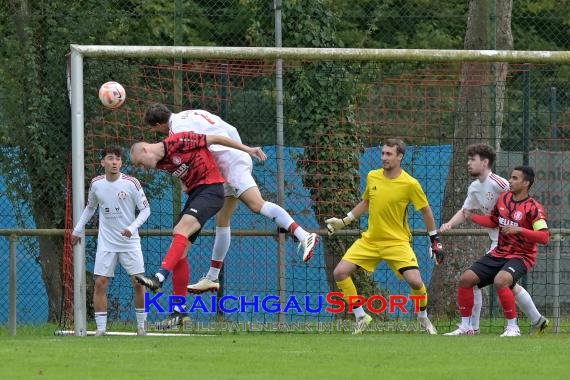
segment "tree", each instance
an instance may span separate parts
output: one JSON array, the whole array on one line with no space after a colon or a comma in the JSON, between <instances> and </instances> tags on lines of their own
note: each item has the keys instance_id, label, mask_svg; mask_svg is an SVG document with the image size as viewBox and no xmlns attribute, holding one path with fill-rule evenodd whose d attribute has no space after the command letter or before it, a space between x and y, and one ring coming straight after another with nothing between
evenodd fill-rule
<instances>
[{"instance_id":1,"label":"tree","mask_svg":"<svg viewBox=\"0 0 570 380\"><path fill-rule=\"evenodd\" d=\"M504 97L506 72L504 68L497 71L496 77L491 77L491 63L464 63L453 138L453 155L447 182L442 220L447 221L461 208L470 182L465 167L466 158L465 154L467 145L476 142L484 142L491 143L492 138L491 127L491 99L490 88L497 80L497 112L502 114ZM448 290L456 288L459 276L483 252L488 243L487 239L482 239L478 236L461 236L445 239L448 254L444 265L435 268L430 286L430 302L431 310L440 313L453 313L455 309L455 293ZM465 49L487 49L489 45L489 5L487 1L470 0L468 24L464 45ZM505 34L497 41L506 48L512 47L512 35L510 31L510 11L512 7L511 0L498 0L496 4L498 9L497 30ZM502 116L495 119L501 121Z\"/></svg>"},{"instance_id":2,"label":"tree","mask_svg":"<svg viewBox=\"0 0 570 380\"><path fill-rule=\"evenodd\" d=\"M169 2L154 3L155 9L137 8L141 11L151 12L154 18L149 29L147 17L133 17L136 1L119 2L91 0L67 1L10 0L0 14L0 36L3 42L0 47L0 74L4 79L0 85L3 94L10 95L0 97L0 112L2 123L0 127L1 144L6 153L0 156L0 173L5 179L14 204L23 204L27 206L37 229L64 229L67 167L71 142L70 110L66 82L66 57L70 43L133 44L152 41L158 45L168 45L175 26ZM48 321L56 321L62 301L62 267L63 241L61 237L40 236L30 252L40 265L48 299ZM186 18L182 30L184 42L204 42L208 21L195 6L191 17ZM110 69L116 75L120 69L116 65L111 69L101 66L86 81L85 88L96 87L108 79ZM86 115L95 106L97 102L86 103Z\"/></svg>"}]
</instances>

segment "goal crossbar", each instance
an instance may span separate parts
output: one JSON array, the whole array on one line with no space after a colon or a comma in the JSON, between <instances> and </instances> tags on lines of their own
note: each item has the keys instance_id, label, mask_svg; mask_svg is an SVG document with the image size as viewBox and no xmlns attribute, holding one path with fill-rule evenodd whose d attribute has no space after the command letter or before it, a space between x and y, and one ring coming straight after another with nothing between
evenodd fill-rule
<instances>
[{"instance_id":1,"label":"goal crossbar","mask_svg":"<svg viewBox=\"0 0 570 380\"><path fill-rule=\"evenodd\" d=\"M344 48L289 48L267 47L220 47L198 46L122 46L100 45L80 45L72 44L70 49L85 57L160 58L206 58L229 59L293 59L324 60L362 60L385 61L411 61L456 62L460 61L477 62L535 63L570 63L570 51L527 51L505 50L447 50L425 49L366 49Z\"/></svg>"}]
</instances>

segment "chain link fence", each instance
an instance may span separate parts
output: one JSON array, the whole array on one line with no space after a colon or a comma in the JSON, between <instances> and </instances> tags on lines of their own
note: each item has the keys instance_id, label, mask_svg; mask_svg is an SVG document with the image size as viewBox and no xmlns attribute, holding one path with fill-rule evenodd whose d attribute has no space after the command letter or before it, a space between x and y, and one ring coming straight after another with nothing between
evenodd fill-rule
<instances>
[{"instance_id":1,"label":"chain link fence","mask_svg":"<svg viewBox=\"0 0 570 380\"><path fill-rule=\"evenodd\" d=\"M393 2L379 1L237 1L19 1L0 2L0 151L0 229L65 229L69 153L71 149L69 100L66 79L66 57L70 44L258 46L275 46L275 9L282 11L283 47L340 47L463 49L468 26L469 3L443 1L427 6L424 1ZM462 136L453 135L463 114L475 111L487 129L486 140L503 150L495 171L506 177L509 168L526 161L537 167L537 183L532 191L543 202L556 227L568 228L567 160L569 115L567 111L568 65L510 65L507 71L498 65L483 66L473 85L480 93L462 110L462 65L455 64L346 62L285 62L285 82L286 208L309 228L317 229L324 217L344 212L357 202L366 171L380 166L374 158L378 144L387 136L402 135L414 148L406 167L420 180L436 209L436 222L443 222L453 210L444 208L445 183L455 179L466 191L467 174L448 179L448 167L463 169L452 157ZM160 138L160 134L146 135L140 130L142 109L149 100L161 100L177 109L202 107L214 111L239 128L244 143L263 146L275 157L274 62L89 60L86 68L86 125L92 131L86 142L86 171L91 178L96 172L96 151L111 141L127 145L136 138ZM64 303L63 236L22 236L18 242L17 318L20 324L43 324L58 321ZM515 50L569 50L568 7L555 6L549 2L512 1L511 22ZM234 238L226 267L228 292L276 294L275 238ZM323 294L332 289L331 267L352 240L330 239L321 244L322 260L307 270L292 254L287 276L289 294ZM153 196L153 216L143 229L169 229L177 213L170 186L155 185L170 180L141 173L141 182ZM525 282L540 309L548 315L553 303L551 246L541 251L535 270ZM99 84L112 79L125 84L130 101L119 112L110 113L101 109L95 96ZM132 320L131 292L122 270L110 287L110 312L113 320ZM481 48L500 48L502 25L499 10L505 1L489 2L481 32ZM193 281L207 270L212 240L203 237L190 255ZM143 238L149 273L155 269L169 244L169 236ZM568 242L562 241L560 268L562 311L569 315L570 292ZM256 178L266 199L276 201L275 160L264 167L256 167ZM387 268L379 268L369 290L405 294L408 288L393 278ZM233 229L272 230L273 225L240 207L234 219ZM429 283L432 276L442 276L452 288L466 263L453 262L445 273L432 272L431 263L421 261L423 278ZM447 237L445 243L453 252L482 238ZM343 195L330 200L324 176L331 173ZM437 295L446 302L437 303L440 314L453 315L454 297ZM8 292L0 294L0 324L8 321ZM0 277L6 290L10 276L8 260L1 260ZM487 295L487 317L501 316L491 294ZM336 155L332 166L317 156L327 150ZM421 237L415 247L422 261L427 242ZM95 240L88 241L88 271L92 264ZM1 237L0 252L8 253L9 239ZM419 213L410 222L417 228L422 228ZM175 83L181 83L182 94L175 96ZM502 69L506 79L493 80ZM294 242L288 242L287 252L294 252Z\"/></svg>"}]
</instances>

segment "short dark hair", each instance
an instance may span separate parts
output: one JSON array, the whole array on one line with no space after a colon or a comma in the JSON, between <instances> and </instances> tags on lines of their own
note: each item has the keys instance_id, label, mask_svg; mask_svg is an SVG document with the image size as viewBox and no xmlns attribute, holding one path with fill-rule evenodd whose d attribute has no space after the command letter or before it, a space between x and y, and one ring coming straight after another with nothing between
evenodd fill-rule
<instances>
[{"instance_id":1,"label":"short dark hair","mask_svg":"<svg viewBox=\"0 0 570 380\"><path fill-rule=\"evenodd\" d=\"M529 186L528 188L530 189L534 182L535 174L533 168L529 166L523 165L519 165L521 166L516 166L513 170L521 171L523 174L523 180L527 181L529 182Z\"/></svg>"},{"instance_id":2,"label":"short dark hair","mask_svg":"<svg viewBox=\"0 0 570 380\"><path fill-rule=\"evenodd\" d=\"M406 143L402 140L398 138L388 138L383 144L389 147L397 147L397 153L399 153L403 155L405 155L405 154L407 147Z\"/></svg>"},{"instance_id":3,"label":"short dark hair","mask_svg":"<svg viewBox=\"0 0 570 380\"><path fill-rule=\"evenodd\" d=\"M473 157L478 154L482 160L486 158L489 162L489 168L492 167L496 159L496 152L490 145L481 143L476 143L478 144L473 144L468 146L466 151L468 157Z\"/></svg>"},{"instance_id":4,"label":"short dark hair","mask_svg":"<svg viewBox=\"0 0 570 380\"><path fill-rule=\"evenodd\" d=\"M145 112L144 117L144 121L147 125L154 126L157 124L163 124L168 122L172 113L164 104L158 103L154 103L149 106Z\"/></svg>"},{"instance_id":5,"label":"short dark hair","mask_svg":"<svg viewBox=\"0 0 570 380\"><path fill-rule=\"evenodd\" d=\"M113 154L122 159L122 157L123 149L119 146L112 145L106 147L101 150L100 155L100 159L102 160L109 154Z\"/></svg>"}]
</instances>

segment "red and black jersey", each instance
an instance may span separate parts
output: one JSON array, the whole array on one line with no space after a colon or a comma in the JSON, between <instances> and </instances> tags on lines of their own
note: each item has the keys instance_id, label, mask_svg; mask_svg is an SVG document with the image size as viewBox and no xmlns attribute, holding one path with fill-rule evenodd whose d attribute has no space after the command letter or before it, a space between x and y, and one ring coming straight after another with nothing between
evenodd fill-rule
<instances>
[{"instance_id":1,"label":"red and black jersey","mask_svg":"<svg viewBox=\"0 0 570 380\"><path fill-rule=\"evenodd\" d=\"M533 225L538 220L547 220L547 216L542 206L535 199L531 197L518 201L514 200L512 192L504 192L499 198L496 205L490 214L491 221L496 223L500 228L504 226L519 226L527 229L534 230ZM503 234L500 230L497 248L490 252L490 256L505 258L521 258L524 262L529 271L535 263L537 250L536 243L530 241L521 234Z\"/></svg>"},{"instance_id":2,"label":"red and black jersey","mask_svg":"<svg viewBox=\"0 0 570 380\"><path fill-rule=\"evenodd\" d=\"M223 183L224 179L221 174L207 146L206 139L206 135L189 132L182 132L171 135L163 141L165 149L165 156L158 162L156 167L167 171L182 181L189 192L199 185L208 184Z\"/></svg>"}]
</instances>

